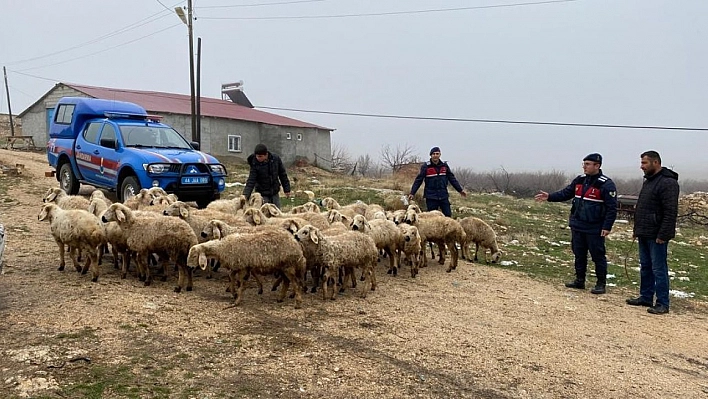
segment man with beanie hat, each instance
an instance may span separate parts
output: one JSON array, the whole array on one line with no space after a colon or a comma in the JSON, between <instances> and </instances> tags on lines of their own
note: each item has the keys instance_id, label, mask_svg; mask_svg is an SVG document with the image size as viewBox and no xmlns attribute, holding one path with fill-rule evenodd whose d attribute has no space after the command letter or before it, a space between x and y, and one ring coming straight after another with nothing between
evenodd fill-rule
<instances>
[{"instance_id":1,"label":"man with beanie hat","mask_svg":"<svg viewBox=\"0 0 708 399\"><path fill-rule=\"evenodd\" d=\"M430 160L421 165L420 171L413 184L408 199L412 199L424 180L425 181L424 196L426 200L426 206L428 211L440 209L445 216L451 217L451 209L447 187L449 184L464 197L467 195L445 161L440 161L441 152L439 147L436 146L430 149Z\"/></svg>"},{"instance_id":2,"label":"man with beanie hat","mask_svg":"<svg viewBox=\"0 0 708 399\"><path fill-rule=\"evenodd\" d=\"M279 195L281 184L286 197L291 197L290 184L286 170L280 158L276 155L269 152L265 144L260 143L255 146L254 153L247 158L247 162L250 166L250 170L243 194L248 200L254 190L261 194L265 203L272 203L280 208L280 199Z\"/></svg>"},{"instance_id":3,"label":"man with beanie hat","mask_svg":"<svg viewBox=\"0 0 708 399\"><path fill-rule=\"evenodd\" d=\"M538 201L560 202L573 199L569 220L572 235L571 244L575 259L575 280L564 285L569 288L585 289L585 285L587 266L587 257L588 251L594 264L597 278L596 286L590 292L594 294L604 294L606 290L607 264L605 245L605 237L609 235L616 218L617 211L616 188L614 182L601 172L602 156L598 153L592 153L583 158L583 166L584 174L577 176L567 187L551 194L541 191L534 197Z\"/></svg>"}]
</instances>

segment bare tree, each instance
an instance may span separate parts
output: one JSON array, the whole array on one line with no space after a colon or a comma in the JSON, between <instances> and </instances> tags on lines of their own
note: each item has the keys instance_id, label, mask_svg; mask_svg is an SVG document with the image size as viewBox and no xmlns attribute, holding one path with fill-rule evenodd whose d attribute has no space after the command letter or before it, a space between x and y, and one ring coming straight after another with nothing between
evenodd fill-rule
<instances>
[{"instance_id":1,"label":"bare tree","mask_svg":"<svg viewBox=\"0 0 708 399\"><path fill-rule=\"evenodd\" d=\"M414 147L407 144L398 144L394 150L387 143L381 150L382 162L384 166L387 166L394 172L398 171L404 165L409 163L418 161L417 155L414 155L415 149Z\"/></svg>"},{"instance_id":2,"label":"bare tree","mask_svg":"<svg viewBox=\"0 0 708 399\"><path fill-rule=\"evenodd\" d=\"M369 154L358 157L356 163L356 167L359 173L364 177L366 177L370 175L374 166L373 162Z\"/></svg>"},{"instance_id":3,"label":"bare tree","mask_svg":"<svg viewBox=\"0 0 708 399\"><path fill-rule=\"evenodd\" d=\"M351 157L346 149L340 145L336 143L332 145L332 171L344 173L348 173L352 169L353 165Z\"/></svg>"},{"instance_id":4,"label":"bare tree","mask_svg":"<svg viewBox=\"0 0 708 399\"><path fill-rule=\"evenodd\" d=\"M495 187L496 191L506 194L508 193L510 184L510 176L508 171L502 166L500 166L500 169L490 173L488 175Z\"/></svg>"}]
</instances>

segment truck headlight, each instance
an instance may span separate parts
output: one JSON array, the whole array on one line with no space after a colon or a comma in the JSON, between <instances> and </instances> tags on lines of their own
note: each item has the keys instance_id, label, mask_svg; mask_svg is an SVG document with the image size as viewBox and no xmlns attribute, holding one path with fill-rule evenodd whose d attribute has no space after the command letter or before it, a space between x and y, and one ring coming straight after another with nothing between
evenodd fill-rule
<instances>
[{"instance_id":1,"label":"truck headlight","mask_svg":"<svg viewBox=\"0 0 708 399\"><path fill-rule=\"evenodd\" d=\"M149 165L148 165L146 170L150 173L159 174L165 173L169 171L171 165L167 164L151 164Z\"/></svg>"},{"instance_id":2,"label":"truck headlight","mask_svg":"<svg viewBox=\"0 0 708 399\"><path fill-rule=\"evenodd\" d=\"M210 164L209 166L212 173L226 175L226 170L224 166L219 164Z\"/></svg>"}]
</instances>

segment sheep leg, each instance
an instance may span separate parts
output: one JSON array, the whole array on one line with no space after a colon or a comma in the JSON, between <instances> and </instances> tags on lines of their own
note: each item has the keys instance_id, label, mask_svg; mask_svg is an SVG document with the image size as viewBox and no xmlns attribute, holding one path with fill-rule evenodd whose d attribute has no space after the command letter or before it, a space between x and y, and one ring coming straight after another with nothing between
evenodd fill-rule
<instances>
[{"instance_id":1,"label":"sheep leg","mask_svg":"<svg viewBox=\"0 0 708 399\"><path fill-rule=\"evenodd\" d=\"M479 245L480 247L479 242L475 242L475 250L474 261L477 262L478 260L478 255ZM486 250L485 252L485 257L486 255Z\"/></svg>"},{"instance_id":2,"label":"sheep leg","mask_svg":"<svg viewBox=\"0 0 708 399\"><path fill-rule=\"evenodd\" d=\"M89 258L86 263L91 265L90 269L92 274L92 282L97 282L99 277L100 271L100 259L103 252L103 245L99 245L96 249L92 251L88 251L89 255Z\"/></svg>"},{"instance_id":3,"label":"sheep leg","mask_svg":"<svg viewBox=\"0 0 708 399\"><path fill-rule=\"evenodd\" d=\"M245 269L238 271L239 278L238 279L239 283L239 287L237 289L237 294L235 295L235 299L234 306L238 306L242 301L243 297L243 292L245 288L245 279L246 277L249 273L249 271Z\"/></svg>"},{"instance_id":4,"label":"sheep leg","mask_svg":"<svg viewBox=\"0 0 708 399\"><path fill-rule=\"evenodd\" d=\"M69 253L72 260L72 262L77 272L81 273L82 269L82 267L79 262L80 262L79 256L80 252L77 248L69 246Z\"/></svg>"},{"instance_id":5,"label":"sheep leg","mask_svg":"<svg viewBox=\"0 0 708 399\"><path fill-rule=\"evenodd\" d=\"M65 249L64 244L57 240L55 240L58 246L59 246L60 264L57 270L62 272L65 268Z\"/></svg>"},{"instance_id":6,"label":"sheep leg","mask_svg":"<svg viewBox=\"0 0 708 399\"><path fill-rule=\"evenodd\" d=\"M301 308L302 304L302 299L301 290L302 292L301 282L297 272L292 268L287 268L284 272L286 276L284 284L287 286L291 280L293 284L293 289L295 297L295 308L297 309ZM284 292L287 291L284 287L281 297L284 296Z\"/></svg>"},{"instance_id":7,"label":"sheep leg","mask_svg":"<svg viewBox=\"0 0 708 399\"><path fill-rule=\"evenodd\" d=\"M433 243L432 242L428 242L428 246L430 247L431 255L431 259L435 260L435 255Z\"/></svg>"},{"instance_id":8,"label":"sheep leg","mask_svg":"<svg viewBox=\"0 0 708 399\"><path fill-rule=\"evenodd\" d=\"M411 278L415 278L418 273L419 270L418 265L418 254L413 254L410 256L411 268Z\"/></svg>"},{"instance_id":9,"label":"sheep leg","mask_svg":"<svg viewBox=\"0 0 708 399\"><path fill-rule=\"evenodd\" d=\"M451 255L451 259L450 264L447 270L446 270L448 273L456 269L458 262L458 254L455 243L456 242L452 241L448 243L448 245L451 249L450 251Z\"/></svg>"},{"instance_id":10,"label":"sheep leg","mask_svg":"<svg viewBox=\"0 0 708 399\"><path fill-rule=\"evenodd\" d=\"M321 268L316 265L309 269L313 280L313 285L310 292L312 293L316 293L318 287L320 286ZM304 281L307 279L303 279L303 284L304 286Z\"/></svg>"},{"instance_id":11,"label":"sheep leg","mask_svg":"<svg viewBox=\"0 0 708 399\"><path fill-rule=\"evenodd\" d=\"M114 269L118 269L119 268L118 263L118 256L119 252L116 246L112 244L111 248L111 252L113 257L113 261ZM124 278L126 277L121 277Z\"/></svg>"},{"instance_id":12,"label":"sheep leg","mask_svg":"<svg viewBox=\"0 0 708 399\"><path fill-rule=\"evenodd\" d=\"M150 254L146 252L138 253L137 258L138 265L143 269L144 275L144 286L149 286L152 282L152 275L149 266L149 262Z\"/></svg>"},{"instance_id":13,"label":"sheep leg","mask_svg":"<svg viewBox=\"0 0 708 399\"><path fill-rule=\"evenodd\" d=\"M445 263L445 259L447 250L445 242L439 242L435 243L437 244L439 251L439 258L438 262L441 266ZM451 251L452 253L452 248Z\"/></svg>"},{"instance_id":14,"label":"sheep leg","mask_svg":"<svg viewBox=\"0 0 708 399\"><path fill-rule=\"evenodd\" d=\"M295 277L293 273L284 271L282 286L280 290L279 294L277 298L277 302L279 303L283 302L288 292L290 287L290 283Z\"/></svg>"}]
</instances>

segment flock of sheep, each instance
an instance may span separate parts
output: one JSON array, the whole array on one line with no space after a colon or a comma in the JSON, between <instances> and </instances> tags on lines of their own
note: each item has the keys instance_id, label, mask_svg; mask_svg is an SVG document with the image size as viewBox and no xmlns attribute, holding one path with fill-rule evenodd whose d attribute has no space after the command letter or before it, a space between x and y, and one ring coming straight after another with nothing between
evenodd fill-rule
<instances>
[{"instance_id":1,"label":"flock of sheep","mask_svg":"<svg viewBox=\"0 0 708 399\"><path fill-rule=\"evenodd\" d=\"M333 299L348 286L356 288L358 279L364 282L361 297L376 289L376 268L379 258L388 257L387 273L396 276L403 266L409 266L413 279L427 263L426 243L437 243L440 265L445 263L446 253L451 254L447 273L457 268L459 246L464 258L470 259L469 246L475 244L474 261L481 246L486 260L487 248L491 251L492 261L497 262L501 256L493 229L482 220L471 216L456 221L437 211L423 212L414 204L400 210L386 211L381 205L358 202L342 206L331 197L297 206L286 214L272 204L265 204L256 192L248 200L242 195L232 199L214 201L204 209L197 209L158 188L144 189L123 203L111 203L99 189L88 197L69 195L59 188L50 188L43 199L44 204L37 219L49 222L51 233L59 248L60 270L65 269L65 250L67 246L74 268L85 275L90 269L94 283L98 280L100 259L110 246L115 268L121 268L121 278L127 278L131 260L136 264L136 276L148 286L153 280L152 270L159 264L165 282L176 265L178 276L175 292L193 290L192 271L199 266L209 278L218 267L228 271L230 290L237 306L242 300L246 280L251 276L263 292L262 276L276 276L272 290L280 288L278 303L289 294L295 298L295 308L301 307L302 292L307 292L308 271L310 276L312 294L320 288L323 298ZM80 257L86 257L83 266Z\"/></svg>"}]
</instances>

